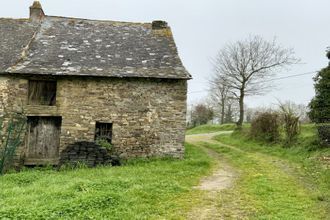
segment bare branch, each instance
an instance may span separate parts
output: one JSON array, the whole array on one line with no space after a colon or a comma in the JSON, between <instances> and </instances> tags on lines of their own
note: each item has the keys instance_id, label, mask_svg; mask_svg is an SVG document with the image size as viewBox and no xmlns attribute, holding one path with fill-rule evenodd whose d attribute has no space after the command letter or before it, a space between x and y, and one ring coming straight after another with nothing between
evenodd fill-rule
<instances>
[{"instance_id":1,"label":"bare branch","mask_svg":"<svg viewBox=\"0 0 330 220\"><path fill-rule=\"evenodd\" d=\"M284 48L278 45L275 38L271 41L267 41L259 36L251 36L245 40L227 44L219 51L213 62L214 76L211 81L215 88L217 84L221 88L226 87L226 94L230 94L234 97L239 99L241 110L240 108L241 115L238 123L241 124L243 119L244 97L250 95L259 95L267 92L271 87L268 80L275 76L276 72L286 68L293 64L296 64L300 61L294 55L293 49L288 48Z\"/></svg>"}]
</instances>

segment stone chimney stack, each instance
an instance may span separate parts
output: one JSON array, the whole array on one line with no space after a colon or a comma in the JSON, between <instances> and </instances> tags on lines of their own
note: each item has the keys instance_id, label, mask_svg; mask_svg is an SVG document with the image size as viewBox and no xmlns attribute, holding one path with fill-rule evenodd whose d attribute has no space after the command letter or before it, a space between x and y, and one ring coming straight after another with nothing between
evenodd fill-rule
<instances>
[{"instance_id":1,"label":"stone chimney stack","mask_svg":"<svg viewBox=\"0 0 330 220\"><path fill-rule=\"evenodd\" d=\"M38 22L42 20L45 15L43 11L42 7L39 1L34 1L34 2L32 6L30 6L30 20L34 22Z\"/></svg>"},{"instance_id":2,"label":"stone chimney stack","mask_svg":"<svg viewBox=\"0 0 330 220\"><path fill-rule=\"evenodd\" d=\"M168 25L166 21L158 20L156 20L152 22L152 28L153 30L162 29L168 28Z\"/></svg>"}]
</instances>

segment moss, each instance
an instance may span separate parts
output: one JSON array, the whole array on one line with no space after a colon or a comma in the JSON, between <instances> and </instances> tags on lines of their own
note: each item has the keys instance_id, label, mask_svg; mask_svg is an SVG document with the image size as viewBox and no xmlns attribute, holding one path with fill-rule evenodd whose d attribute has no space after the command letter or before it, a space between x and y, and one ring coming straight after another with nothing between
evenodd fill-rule
<instances>
[{"instance_id":1,"label":"moss","mask_svg":"<svg viewBox=\"0 0 330 220\"><path fill-rule=\"evenodd\" d=\"M26 22L30 20L27 18L0 18L0 21L13 21Z\"/></svg>"},{"instance_id":2,"label":"moss","mask_svg":"<svg viewBox=\"0 0 330 220\"><path fill-rule=\"evenodd\" d=\"M167 28L153 30L153 32L155 35L169 38L172 38L173 34L172 36L172 32L170 28L169 27Z\"/></svg>"},{"instance_id":3,"label":"moss","mask_svg":"<svg viewBox=\"0 0 330 220\"><path fill-rule=\"evenodd\" d=\"M38 9L42 9L41 3L38 1L34 1L32 6L30 7L33 8Z\"/></svg>"}]
</instances>

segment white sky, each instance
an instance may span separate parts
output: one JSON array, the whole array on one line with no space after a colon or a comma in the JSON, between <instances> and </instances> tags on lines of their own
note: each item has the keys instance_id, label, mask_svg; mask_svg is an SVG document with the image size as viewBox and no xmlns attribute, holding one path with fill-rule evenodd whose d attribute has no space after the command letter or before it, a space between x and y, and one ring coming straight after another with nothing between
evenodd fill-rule
<instances>
[{"instance_id":1,"label":"white sky","mask_svg":"<svg viewBox=\"0 0 330 220\"><path fill-rule=\"evenodd\" d=\"M146 22L159 19L166 20L171 27L176 41L181 58L186 68L192 75L194 79L189 81L188 100L189 104L204 100L207 94L208 84L207 82L212 73L210 60L225 43L243 39L251 35L257 34L270 41L275 35L282 46L294 48L297 57L302 59L303 64L292 67L291 70L279 73L278 77L303 73L318 70L326 66L325 50L330 44L329 12L330 0L220 0L166 0L160 1L150 0L46 0L40 0L46 14L57 16L77 17L93 19ZM277 103L277 99L284 101L289 100L299 103L308 103L314 93L312 75L303 76L276 81L277 85L276 89L264 96L251 97L247 99L248 106L262 106ZM28 8L34 0L0 0L0 17L12 17L17 18L28 17Z\"/></svg>"}]
</instances>

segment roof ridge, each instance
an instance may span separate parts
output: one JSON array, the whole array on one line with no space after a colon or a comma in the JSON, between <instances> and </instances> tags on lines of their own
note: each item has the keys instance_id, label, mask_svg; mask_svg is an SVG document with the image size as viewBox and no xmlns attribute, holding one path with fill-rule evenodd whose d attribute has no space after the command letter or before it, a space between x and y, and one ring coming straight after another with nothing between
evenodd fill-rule
<instances>
[{"instance_id":1,"label":"roof ridge","mask_svg":"<svg viewBox=\"0 0 330 220\"><path fill-rule=\"evenodd\" d=\"M103 22L122 23L127 24L144 25L150 25L153 23L151 22L137 22L125 21L109 20L90 19L75 17L58 16L48 15L44 16L47 18L53 18L66 19L70 19L86 21L95 22Z\"/></svg>"},{"instance_id":2,"label":"roof ridge","mask_svg":"<svg viewBox=\"0 0 330 220\"><path fill-rule=\"evenodd\" d=\"M9 20L24 21L29 21L29 18L18 18L4 17L0 17L0 20Z\"/></svg>"}]
</instances>

